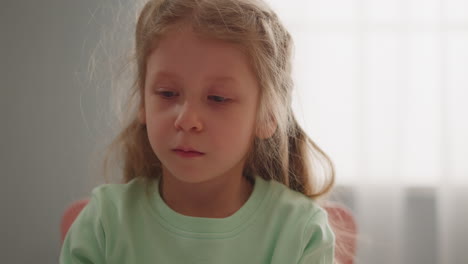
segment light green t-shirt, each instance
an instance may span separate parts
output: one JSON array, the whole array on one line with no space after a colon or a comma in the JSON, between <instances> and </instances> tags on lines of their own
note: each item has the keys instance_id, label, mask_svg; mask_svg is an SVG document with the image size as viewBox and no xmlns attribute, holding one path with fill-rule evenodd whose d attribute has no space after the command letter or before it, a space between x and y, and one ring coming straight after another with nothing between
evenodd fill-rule
<instances>
[{"instance_id":1,"label":"light green t-shirt","mask_svg":"<svg viewBox=\"0 0 468 264\"><path fill-rule=\"evenodd\" d=\"M126 184L105 184L94 189L89 203L82 211L70 228L63 244L60 256L60 264L81 263L144 264L148 263L239 264L267 264L290 264L297 263L324 264L333 263L335 237L328 223L326 211L319 207L314 201L302 194L291 190L284 185L272 180L268 181L256 176L252 194L244 205L234 214L226 218L205 218L185 216L176 212L167 206L159 194L157 186L151 189L150 196L146 195L144 181L135 179Z\"/></svg>"}]
</instances>

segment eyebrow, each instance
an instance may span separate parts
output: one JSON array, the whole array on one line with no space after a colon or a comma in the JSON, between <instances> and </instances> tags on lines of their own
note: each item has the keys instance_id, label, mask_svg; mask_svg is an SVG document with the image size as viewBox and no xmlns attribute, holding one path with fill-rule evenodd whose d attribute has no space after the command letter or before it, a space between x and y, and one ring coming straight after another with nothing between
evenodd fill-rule
<instances>
[{"instance_id":1,"label":"eyebrow","mask_svg":"<svg viewBox=\"0 0 468 264\"><path fill-rule=\"evenodd\" d=\"M211 82L222 82L233 83L237 84L238 80L235 78L231 76L219 75L212 75L214 76L209 76L204 79L204 81ZM155 81L161 78L167 78L175 80L179 80L182 78L177 74L172 72L164 71L157 71L154 76L153 81Z\"/></svg>"},{"instance_id":2,"label":"eyebrow","mask_svg":"<svg viewBox=\"0 0 468 264\"><path fill-rule=\"evenodd\" d=\"M155 80L160 78L164 78L179 79L179 78L177 74L165 71L159 71L154 74L154 78Z\"/></svg>"}]
</instances>

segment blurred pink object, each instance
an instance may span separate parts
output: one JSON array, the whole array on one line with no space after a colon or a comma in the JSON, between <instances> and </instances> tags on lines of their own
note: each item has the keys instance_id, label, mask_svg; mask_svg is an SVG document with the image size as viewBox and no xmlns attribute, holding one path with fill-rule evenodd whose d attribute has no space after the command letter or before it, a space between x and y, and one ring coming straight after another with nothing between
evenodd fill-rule
<instances>
[{"instance_id":1,"label":"blurred pink object","mask_svg":"<svg viewBox=\"0 0 468 264\"><path fill-rule=\"evenodd\" d=\"M87 199L83 199L73 203L67 208L62 217L61 224L61 240L63 244L63 242L68 231L70 227L83 208L88 204L89 200Z\"/></svg>"},{"instance_id":2,"label":"blurred pink object","mask_svg":"<svg viewBox=\"0 0 468 264\"><path fill-rule=\"evenodd\" d=\"M357 235L357 225L353 213L349 209L342 205L338 203L334 202L327 202L324 208L328 213L331 225L336 237L335 254L335 258L341 264L353 264L356 253Z\"/></svg>"}]
</instances>

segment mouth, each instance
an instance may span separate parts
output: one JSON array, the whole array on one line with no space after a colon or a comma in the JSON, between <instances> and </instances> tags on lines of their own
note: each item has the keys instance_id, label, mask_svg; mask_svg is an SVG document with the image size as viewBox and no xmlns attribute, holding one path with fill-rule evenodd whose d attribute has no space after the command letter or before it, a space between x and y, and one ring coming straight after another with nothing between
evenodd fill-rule
<instances>
[{"instance_id":1,"label":"mouth","mask_svg":"<svg viewBox=\"0 0 468 264\"><path fill-rule=\"evenodd\" d=\"M174 151L174 152L183 157L197 157L206 154L199 151L189 148L176 148L172 150Z\"/></svg>"}]
</instances>

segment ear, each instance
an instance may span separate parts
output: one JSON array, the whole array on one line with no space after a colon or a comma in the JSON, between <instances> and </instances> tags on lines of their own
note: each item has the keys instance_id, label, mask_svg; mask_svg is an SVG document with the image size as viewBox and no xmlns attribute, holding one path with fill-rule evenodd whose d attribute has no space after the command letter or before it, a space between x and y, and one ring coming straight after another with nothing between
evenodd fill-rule
<instances>
[{"instance_id":1,"label":"ear","mask_svg":"<svg viewBox=\"0 0 468 264\"><path fill-rule=\"evenodd\" d=\"M145 125L146 123L145 109L144 106L142 106L139 108L138 117L138 118L141 124Z\"/></svg>"},{"instance_id":2,"label":"ear","mask_svg":"<svg viewBox=\"0 0 468 264\"><path fill-rule=\"evenodd\" d=\"M257 127L256 132L256 136L261 139L266 139L272 137L275 132L277 128L277 125L275 121L274 120L270 120L270 121L263 125L259 127Z\"/></svg>"}]
</instances>

